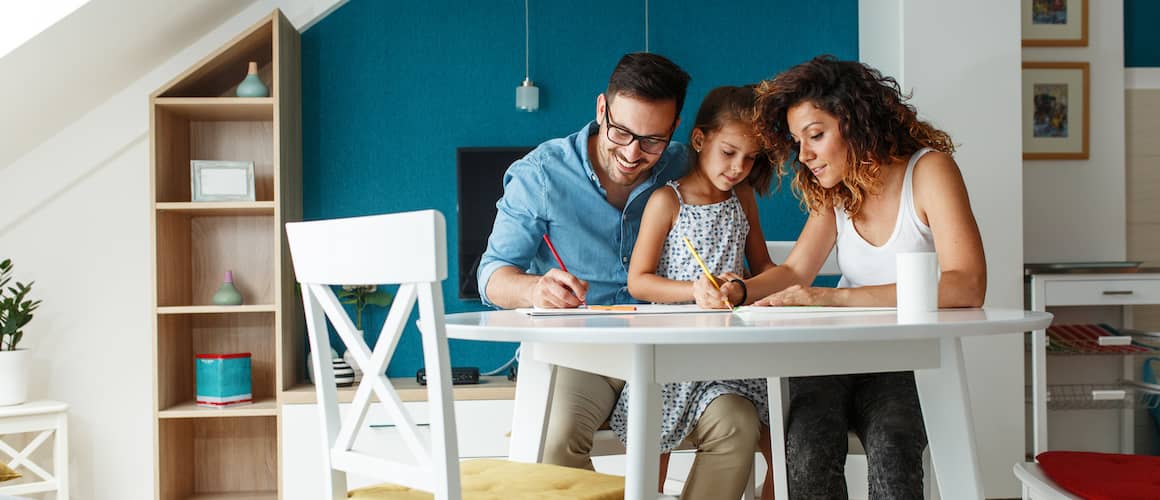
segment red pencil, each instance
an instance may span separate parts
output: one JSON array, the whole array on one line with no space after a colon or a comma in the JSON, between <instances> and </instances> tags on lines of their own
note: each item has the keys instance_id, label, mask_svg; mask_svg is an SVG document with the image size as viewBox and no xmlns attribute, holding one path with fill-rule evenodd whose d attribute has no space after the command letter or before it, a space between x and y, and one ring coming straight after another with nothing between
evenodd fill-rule
<instances>
[{"instance_id":1,"label":"red pencil","mask_svg":"<svg viewBox=\"0 0 1160 500\"><path fill-rule=\"evenodd\" d=\"M546 233L542 236L547 245L557 262L562 271L568 272L566 267L564 263L558 254L547 234Z\"/></svg>"}]
</instances>

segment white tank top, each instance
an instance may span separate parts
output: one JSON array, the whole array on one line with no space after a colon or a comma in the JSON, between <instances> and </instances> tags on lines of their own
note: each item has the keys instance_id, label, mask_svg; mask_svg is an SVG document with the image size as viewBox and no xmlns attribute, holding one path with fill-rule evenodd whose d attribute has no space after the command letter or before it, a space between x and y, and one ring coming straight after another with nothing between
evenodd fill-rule
<instances>
[{"instance_id":1,"label":"white tank top","mask_svg":"<svg viewBox=\"0 0 1160 500\"><path fill-rule=\"evenodd\" d=\"M907 164L900 197L898 214L894 229L889 239L880 247L874 246L864 240L856 230L852 221L840 206L835 208L837 231L836 251L838 264L843 275L837 287L848 288L896 283L896 254L902 252L929 252L935 250L932 232L929 227L920 220L915 209L912 183L914 167L920 157L932 149L923 148L912 155Z\"/></svg>"}]
</instances>

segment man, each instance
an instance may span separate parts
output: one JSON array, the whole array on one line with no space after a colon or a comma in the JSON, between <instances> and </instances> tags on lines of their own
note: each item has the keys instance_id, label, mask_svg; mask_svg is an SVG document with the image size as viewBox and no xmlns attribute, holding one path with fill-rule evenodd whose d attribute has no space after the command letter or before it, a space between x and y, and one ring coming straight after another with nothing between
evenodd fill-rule
<instances>
[{"instance_id":1,"label":"man","mask_svg":"<svg viewBox=\"0 0 1160 500\"><path fill-rule=\"evenodd\" d=\"M627 270L644 208L651 193L668 181L681 177L687 169L687 154L684 145L672 143L690 76L670 60L656 54L636 53L623 56L611 75L606 91L596 98L596 120L569 137L547 141L510 167L504 176L504 194L497 204L498 214L478 271L480 295L485 304L507 308L529 307L570 308L585 304L636 303L627 290ZM561 367L558 371L546 438L544 462L580 468L593 469L589 455L595 431L610 416L625 382ZM723 498L723 483L737 483L737 498L749 477L759 425L753 408L737 410L720 398L707 408L689 439L698 446L699 452L682 498ZM548 235L568 272L563 271L542 238Z\"/></svg>"}]
</instances>

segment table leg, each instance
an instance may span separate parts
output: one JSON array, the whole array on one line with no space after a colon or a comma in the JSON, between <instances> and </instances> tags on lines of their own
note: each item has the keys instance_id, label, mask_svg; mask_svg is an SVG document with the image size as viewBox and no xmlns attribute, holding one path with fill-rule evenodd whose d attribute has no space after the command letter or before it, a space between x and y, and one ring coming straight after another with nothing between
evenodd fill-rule
<instances>
[{"instance_id":1,"label":"table leg","mask_svg":"<svg viewBox=\"0 0 1160 500\"><path fill-rule=\"evenodd\" d=\"M626 482L625 499L636 500L657 497L656 487L659 479L659 468L661 405L660 386L655 380L654 361L654 347L650 345L638 345L633 347L633 361L631 375L628 380L629 406L627 432Z\"/></svg>"},{"instance_id":2,"label":"table leg","mask_svg":"<svg viewBox=\"0 0 1160 500\"><path fill-rule=\"evenodd\" d=\"M542 462L544 443L556 371L556 367L535 359L535 343L521 343L519 361L509 455L509 460L530 463Z\"/></svg>"},{"instance_id":3,"label":"table leg","mask_svg":"<svg viewBox=\"0 0 1160 500\"><path fill-rule=\"evenodd\" d=\"M788 477L786 468L787 464L785 446L786 429L785 424L789 409L789 401L788 378L771 377L767 379L770 428L770 436L772 455L772 476L774 484L774 497L781 499L789 498L788 489Z\"/></svg>"},{"instance_id":4,"label":"table leg","mask_svg":"<svg viewBox=\"0 0 1160 500\"><path fill-rule=\"evenodd\" d=\"M1047 436L1046 375L1046 339L1045 330L1036 330L1031 333L1032 346L1031 351L1032 395L1032 407L1033 457L1048 450Z\"/></svg>"},{"instance_id":5,"label":"table leg","mask_svg":"<svg viewBox=\"0 0 1160 500\"><path fill-rule=\"evenodd\" d=\"M928 437L931 454L940 492L941 498L984 498L975 442L970 400L966 382L966 374L960 337L941 339L940 344L940 369L915 370L915 377Z\"/></svg>"}]
</instances>

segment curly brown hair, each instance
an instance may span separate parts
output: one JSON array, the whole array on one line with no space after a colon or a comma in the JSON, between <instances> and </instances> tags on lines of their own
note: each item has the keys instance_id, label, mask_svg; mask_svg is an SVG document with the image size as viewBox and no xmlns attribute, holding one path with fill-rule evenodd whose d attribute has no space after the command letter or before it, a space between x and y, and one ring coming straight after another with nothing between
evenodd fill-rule
<instances>
[{"instance_id":1,"label":"curly brown hair","mask_svg":"<svg viewBox=\"0 0 1160 500\"><path fill-rule=\"evenodd\" d=\"M750 84L745 86L723 86L712 89L703 100L697 112L692 130L700 129L706 136L721 129L730 123L740 123L752 128L755 124L755 106L756 100L755 85ZM758 194L765 195L769 193L775 169L767 154L762 150L757 156L749 173L745 180ZM699 160L697 150L689 149L691 165L697 165ZM693 143L691 131L689 143Z\"/></svg>"},{"instance_id":2,"label":"curly brown hair","mask_svg":"<svg viewBox=\"0 0 1160 500\"><path fill-rule=\"evenodd\" d=\"M782 175L788 162L795 172L792 187L806 209L815 212L840 206L851 217L858 215L865 197L879 189L881 166L907 158L920 149L927 147L949 154L954 152L955 146L947 133L918 118L915 108L907 102L911 95L903 94L896 80L865 64L855 61L840 61L830 55L823 55L793 67L757 86L756 125L764 147ZM841 134L847 144L848 175L837 185L828 189L822 187L812 173L797 159L798 147L791 135L787 122L788 110L805 101L838 118Z\"/></svg>"}]
</instances>

